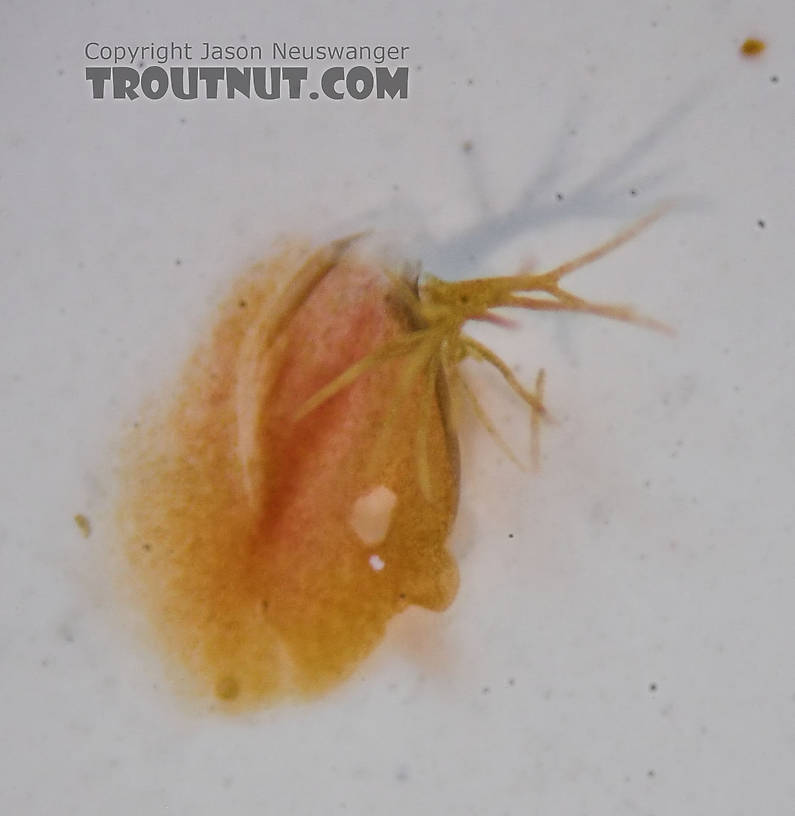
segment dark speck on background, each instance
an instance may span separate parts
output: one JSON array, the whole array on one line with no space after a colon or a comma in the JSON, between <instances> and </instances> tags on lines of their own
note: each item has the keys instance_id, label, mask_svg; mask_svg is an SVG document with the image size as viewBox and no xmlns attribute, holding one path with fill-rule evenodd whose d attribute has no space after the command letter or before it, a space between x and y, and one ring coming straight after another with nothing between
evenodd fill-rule
<instances>
[{"instance_id":1,"label":"dark speck on background","mask_svg":"<svg viewBox=\"0 0 795 816\"><path fill-rule=\"evenodd\" d=\"M74 516L74 521L80 531L87 539L91 533L91 523L89 518L81 513L79 513Z\"/></svg>"},{"instance_id":2,"label":"dark speck on background","mask_svg":"<svg viewBox=\"0 0 795 816\"><path fill-rule=\"evenodd\" d=\"M67 643L74 643L76 638L73 628L67 623L62 623L58 628L58 634L61 639Z\"/></svg>"}]
</instances>

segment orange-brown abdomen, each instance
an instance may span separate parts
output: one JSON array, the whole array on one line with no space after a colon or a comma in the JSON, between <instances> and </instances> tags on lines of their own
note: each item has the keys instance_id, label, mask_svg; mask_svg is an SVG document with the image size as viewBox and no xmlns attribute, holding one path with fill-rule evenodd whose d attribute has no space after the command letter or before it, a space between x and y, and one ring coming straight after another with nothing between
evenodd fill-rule
<instances>
[{"instance_id":1,"label":"orange-brown abdomen","mask_svg":"<svg viewBox=\"0 0 795 816\"><path fill-rule=\"evenodd\" d=\"M319 389L389 340L409 332L408 318L392 297L394 283L375 265L325 248L296 270L286 258L277 259L242 284L222 310L211 343L191 359L170 411L131 440L121 511L133 573L162 642L205 690L241 706L291 694L308 695L325 690L347 676L381 639L388 619L411 603L442 610L453 599L458 585L457 569L445 546L455 512L458 489L458 452L448 421L445 384L440 380L427 424L427 456L434 494L430 502L418 484L416 448L422 385L412 385L387 432L385 418L393 408L404 359L383 361L300 419L300 409Z\"/></svg>"}]
</instances>

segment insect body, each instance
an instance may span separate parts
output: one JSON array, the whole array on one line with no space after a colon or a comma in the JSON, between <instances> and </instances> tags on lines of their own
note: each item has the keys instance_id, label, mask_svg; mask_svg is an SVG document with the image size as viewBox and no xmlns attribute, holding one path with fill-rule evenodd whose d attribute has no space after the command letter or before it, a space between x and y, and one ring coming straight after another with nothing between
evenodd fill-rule
<instances>
[{"instance_id":1,"label":"insect body","mask_svg":"<svg viewBox=\"0 0 795 816\"><path fill-rule=\"evenodd\" d=\"M656 214L630 227L603 245L551 271L455 282L397 274L357 253L356 238L335 242L299 259L289 250L242 281L224 306L208 343L194 355L168 408L144 423L128 444L120 516L137 595L143 598L161 641L194 688L240 707L283 696L319 694L345 678L382 638L388 620L411 603L438 611L453 601L459 574L446 545L457 506L459 478L458 443L450 406L451 395L463 393L492 435L497 432L459 371L460 362L470 357L493 365L529 408L534 438L545 415L542 371L531 390L520 383L504 361L464 331L469 320L506 321L496 309L509 308L584 312L660 328L626 307L588 303L562 288L562 278L635 236Z\"/></svg>"}]
</instances>

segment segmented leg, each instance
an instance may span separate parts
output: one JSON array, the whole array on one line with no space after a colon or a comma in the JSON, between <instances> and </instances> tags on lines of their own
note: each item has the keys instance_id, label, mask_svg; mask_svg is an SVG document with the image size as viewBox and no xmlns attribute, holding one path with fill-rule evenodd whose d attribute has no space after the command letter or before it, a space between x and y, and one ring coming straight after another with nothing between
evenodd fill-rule
<instances>
[{"instance_id":1,"label":"segmented leg","mask_svg":"<svg viewBox=\"0 0 795 816\"><path fill-rule=\"evenodd\" d=\"M508 445L487 413L478 399L476 395L463 376L458 376L457 381L460 385L462 391L469 400L475 414L478 419L492 437L497 443L507 457L516 464L519 468L524 469L524 466Z\"/></svg>"},{"instance_id":2,"label":"segmented leg","mask_svg":"<svg viewBox=\"0 0 795 816\"><path fill-rule=\"evenodd\" d=\"M371 353L353 364L317 392L303 404L296 413L294 418L297 422L352 383L369 370L380 363L409 353L416 345L434 333L434 329L425 329L416 331L387 342Z\"/></svg>"},{"instance_id":3,"label":"segmented leg","mask_svg":"<svg viewBox=\"0 0 795 816\"><path fill-rule=\"evenodd\" d=\"M526 308L539 311L574 312L585 313L608 318L641 326L668 334L672 333L672 329L665 324L652 318L637 313L632 307L623 305L591 303L575 296L553 285L543 290L554 296L556 300L513 295L508 297L502 305Z\"/></svg>"},{"instance_id":4,"label":"segmented leg","mask_svg":"<svg viewBox=\"0 0 795 816\"><path fill-rule=\"evenodd\" d=\"M416 439L416 450L419 486L426 500L431 502L433 498L433 490L430 478L430 467L428 459L428 440L430 420L437 384L437 378L439 370L439 356L430 359L426 373L427 379L424 392L421 399L420 410Z\"/></svg>"},{"instance_id":5,"label":"segmented leg","mask_svg":"<svg viewBox=\"0 0 795 816\"><path fill-rule=\"evenodd\" d=\"M495 367L514 391L531 407L531 459L534 469L538 470L540 462L540 423L542 419L550 419L543 403L543 392L545 381L545 373L543 369L539 370L536 378L535 393L528 391L519 381L504 361L487 347L470 337L462 335L461 342L467 354L476 358L481 359ZM510 457L515 461L515 457L508 451ZM491 430L485 422L487 430ZM495 434L499 442L501 438Z\"/></svg>"},{"instance_id":6,"label":"segmented leg","mask_svg":"<svg viewBox=\"0 0 795 816\"><path fill-rule=\"evenodd\" d=\"M664 204L619 232L610 239L588 251L544 273L516 276L520 280L525 279L530 285L518 287L522 289L531 290L540 288L548 291L546 282L556 283L563 277L582 267L594 262L632 239L657 220L671 208L671 204Z\"/></svg>"},{"instance_id":7,"label":"segmented leg","mask_svg":"<svg viewBox=\"0 0 795 816\"><path fill-rule=\"evenodd\" d=\"M531 460L535 471L540 470L540 429L541 415L536 411L531 411ZM536 375L535 391L539 400L543 404L545 377L545 369L540 369Z\"/></svg>"},{"instance_id":8,"label":"segmented leg","mask_svg":"<svg viewBox=\"0 0 795 816\"><path fill-rule=\"evenodd\" d=\"M539 397L528 390L520 383L509 367L501 358L480 342L466 335L461 335L461 342L469 355L489 363L497 369L512 389L542 418L548 418L547 412Z\"/></svg>"},{"instance_id":9,"label":"segmented leg","mask_svg":"<svg viewBox=\"0 0 795 816\"><path fill-rule=\"evenodd\" d=\"M404 406L412 387L431 357L438 352L438 344L435 339L426 340L425 344L411 352L407 352L407 359L398 379L394 396L384 419L383 424L370 456L368 471L371 478L375 478L382 462L385 450L391 437L400 411Z\"/></svg>"}]
</instances>

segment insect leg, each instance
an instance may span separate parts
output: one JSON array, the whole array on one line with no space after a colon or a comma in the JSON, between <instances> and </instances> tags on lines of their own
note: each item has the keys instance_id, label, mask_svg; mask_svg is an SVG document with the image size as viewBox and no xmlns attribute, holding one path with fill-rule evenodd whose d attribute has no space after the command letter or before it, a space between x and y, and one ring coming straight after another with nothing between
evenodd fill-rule
<instances>
[{"instance_id":1,"label":"insect leg","mask_svg":"<svg viewBox=\"0 0 795 816\"><path fill-rule=\"evenodd\" d=\"M512 389L542 418L548 418L548 414L539 396L525 388L518 380L507 364L497 355L480 342L468 336L462 335L461 340L469 356L486 361L497 369Z\"/></svg>"},{"instance_id":2,"label":"insect leg","mask_svg":"<svg viewBox=\"0 0 795 816\"><path fill-rule=\"evenodd\" d=\"M419 420L416 438L416 450L419 486L424 496L428 502L433 501L433 491L430 476L430 467L428 457L428 437L431 413L434 398L436 391L436 381L439 370L439 359L438 355L430 359L426 373L427 379L422 397Z\"/></svg>"},{"instance_id":3,"label":"insect leg","mask_svg":"<svg viewBox=\"0 0 795 816\"><path fill-rule=\"evenodd\" d=\"M540 461L540 423L543 418L549 420L548 413L543 403L543 393L545 381L545 373L543 369L539 370L536 379L535 393L531 392L521 384L506 363L486 346L470 337L462 335L461 342L467 354L477 359L481 359L495 367L514 391L531 407L531 456L534 468L538 470Z\"/></svg>"},{"instance_id":4,"label":"insect leg","mask_svg":"<svg viewBox=\"0 0 795 816\"><path fill-rule=\"evenodd\" d=\"M671 204L664 204L620 231L610 239L588 251L546 272L542 273L516 276L518 281L526 282L527 286L521 284L517 289L550 291L548 287L548 283L556 283L563 277L584 266L590 264L631 240L671 209Z\"/></svg>"},{"instance_id":5,"label":"insect leg","mask_svg":"<svg viewBox=\"0 0 795 816\"><path fill-rule=\"evenodd\" d=\"M523 470L524 466L508 445L485 410L472 389L466 380L464 376L459 376L457 380L461 387L462 391L469 400L475 414L478 419L501 448L507 457Z\"/></svg>"},{"instance_id":6,"label":"insect leg","mask_svg":"<svg viewBox=\"0 0 795 816\"><path fill-rule=\"evenodd\" d=\"M530 309L540 311L575 312L591 314L641 326L668 334L673 334L672 329L664 323L638 313L631 306L616 304L601 304L589 302L559 288L555 284L551 284L549 288L544 288L557 300L516 295L512 295L506 298L502 305Z\"/></svg>"},{"instance_id":7,"label":"insect leg","mask_svg":"<svg viewBox=\"0 0 795 816\"><path fill-rule=\"evenodd\" d=\"M426 340L424 344L412 351L406 351L407 358L403 369L398 380L395 394L392 400L376 442L371 453L368 468L372 478L376 475L388 442L391 438L398 415L408 397L411 387L418 377L423 366L427 365L428 360L434 352L435 344L430 340Z\"/></svg>"},{"instance_id":8,"label":"insect leg","mask_svg":"<svg viewBox=\"0 0 795 816\"><path fill-rule=\"evenodd\" d=\"M419 330L387 342L373 352L354 363L326 385L320 389L301 406L296 413L294 418L297 422L341 391L373 367L384 361L398 357L408 353L432 332L428 330Z\"/></svg>"}]
</instances>

